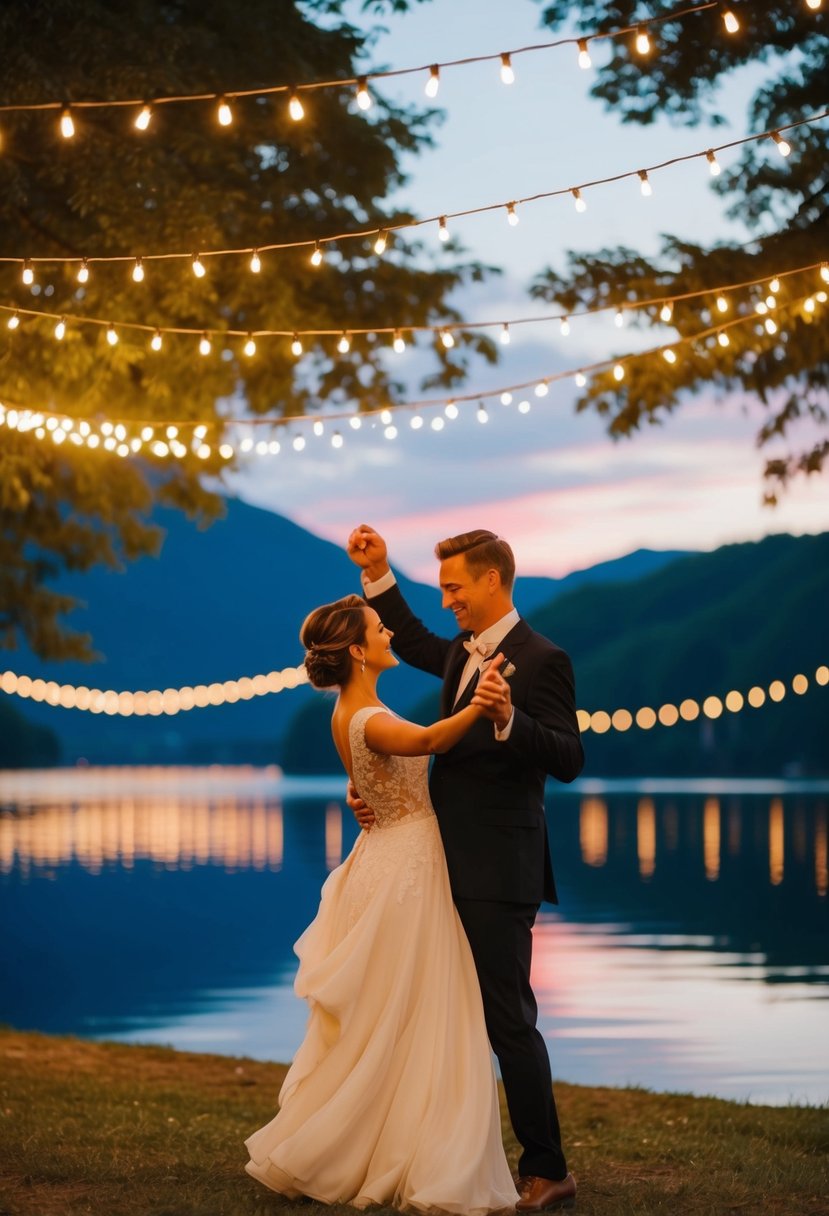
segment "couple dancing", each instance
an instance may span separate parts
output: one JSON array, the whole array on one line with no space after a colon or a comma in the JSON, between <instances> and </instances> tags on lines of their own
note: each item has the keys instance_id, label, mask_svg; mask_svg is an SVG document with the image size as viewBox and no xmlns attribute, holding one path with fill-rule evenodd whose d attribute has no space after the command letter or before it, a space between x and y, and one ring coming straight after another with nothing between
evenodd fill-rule
<instances>
[{"instance_id":1,"label":"couple dancing","mask_svg":"<svg viewBox=\"0 0 829 1216\"><path fill-rule=\"evenodd\" d=\"M388 565L386 544L375 530L361 525L349 537L348 554L361 569L364 599L353 595L310 613L301 630L308 676L315 687L340 689L332 720L333 739L350 779L348 801L364 829L347 859L324 883L318 915L295 946L300 962L294 990L310 1004L306 1036L283 1083L277 1117L247 1140L250 1174L286 1197L478 1216L504 1209L538 1213L572 1203L576 1188L563 1154L546 1047L536 1027L536 1003L530 986L531 930L541 899L556 901L543 807L545 777L573 781L584 764L575 711L572 667L566 654L526 625L512 605L515 560L507 542L482 529L437 544L443 605L455 614L460 634L451 641L431 633L411 612ZM377 676L398 663L391 644L404 661L443 679L441 719L427 728L405 722L378 700ZM523 1150L513 1179L502 1146L497 1090L489 1044L498 1058L514 1132Z\"/></svg>"}]
</instances>

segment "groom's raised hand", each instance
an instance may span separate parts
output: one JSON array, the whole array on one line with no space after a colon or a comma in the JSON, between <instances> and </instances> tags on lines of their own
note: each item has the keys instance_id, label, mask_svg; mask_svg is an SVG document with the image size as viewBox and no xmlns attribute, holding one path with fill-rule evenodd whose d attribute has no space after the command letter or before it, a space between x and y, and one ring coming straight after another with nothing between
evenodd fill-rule
<instances>
[{"instance_id":1,"label":"groom's raised hand","mask_svg":"<svg viewBox=\"0 0 829 1216\"><path fill-rule=\"evenodd\" d=\"M365 571L370 581L376 581L389 571L386 541L369 525L361 524L350 533L347 544L347 554L355 564Z\"/></svg>"}]
</instances>

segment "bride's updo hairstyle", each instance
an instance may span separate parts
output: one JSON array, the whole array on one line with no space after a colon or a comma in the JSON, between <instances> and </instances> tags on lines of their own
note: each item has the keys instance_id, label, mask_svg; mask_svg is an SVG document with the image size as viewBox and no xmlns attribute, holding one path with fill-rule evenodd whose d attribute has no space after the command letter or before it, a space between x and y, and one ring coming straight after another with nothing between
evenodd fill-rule
<instances>
[{"instance_id":1,"label":"bride's updo hairstyle","mask_svg":"<svg viewBox=\"0 0 829 1216\"><path fill-rule=\"evenodd\" d=\"M365 644L367 628L365 600L356 595L351 595L313 610L306 618L300 630L300 641L306 649L304 664L311 684L318 689L341 687L347 683L351 673L352 663L349 646Z\"/></svg>"}]
</instances>

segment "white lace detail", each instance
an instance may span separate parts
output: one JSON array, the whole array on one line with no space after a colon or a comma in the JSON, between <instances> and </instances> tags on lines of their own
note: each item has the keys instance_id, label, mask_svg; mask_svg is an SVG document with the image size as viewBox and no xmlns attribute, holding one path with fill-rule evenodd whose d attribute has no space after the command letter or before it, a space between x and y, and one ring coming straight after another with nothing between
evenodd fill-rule
<instances>
[{"instance_id":1,"label":"white lace detail","mask_svg":"<svg viewBox=\"0 0 829 1216\"><path fill-rule=\"evenodd\" d=\"M348 929L352 928L371 904L381 884L391 878L396 880L396 900L401 904L407 897L420 897L424 877L443 861L442 842L428 791L428 757L385 756L371 750L365 740L365 722L376 712L389 712L379 707L367 707L353 714L349 728L354 782L361 796L376 814L376 825L361 837L353 855L354 868L349 889Z\"/></svg>"}]
</instances>

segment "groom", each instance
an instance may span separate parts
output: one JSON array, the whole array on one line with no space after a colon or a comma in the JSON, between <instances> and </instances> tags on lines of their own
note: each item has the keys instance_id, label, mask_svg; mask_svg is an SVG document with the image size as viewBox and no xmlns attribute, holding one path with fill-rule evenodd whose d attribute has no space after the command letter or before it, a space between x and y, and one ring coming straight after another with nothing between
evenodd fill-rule
<instances>
[{"instance_id":1,"label":"groom","mask_svg":"<svg viewBox=\"0 0 829 1216\"><path fill-rule=\"evenodd\" d=\"M364 594L394 634L393 648L404 661L443 679L441 713L445 717L468 704L481 670L497 652L505 654L503 669L515 668L509 680L501 680L502 700L453 749L434 758L429 787L442 835L454 900L469 941L480 981L489 1039L499 1062L513 1128L523 1150L519 1163L519 1212L544 1212L572 1200L577 1189L564 1157L546 1046L536 1027L537 1006L530 984L532 928L541 899L557 902L544 815L544 787L547 774L568 783L581 772L583 756L576 716L572 667L567 654L530 628L511 603L515 564L511 546L491 531L477 530L442 541L436 547L444 606L454 613L460 634L451 641L432 634L408 607L388 563L386 542L373 528L362 524L349 536L348 554L361 569ZM348 800L363 828L372 825L373 814L353 793Z\"/></svg>"}]
</instances>

